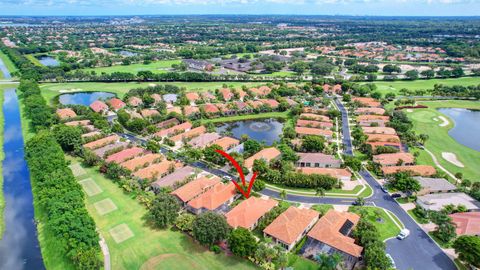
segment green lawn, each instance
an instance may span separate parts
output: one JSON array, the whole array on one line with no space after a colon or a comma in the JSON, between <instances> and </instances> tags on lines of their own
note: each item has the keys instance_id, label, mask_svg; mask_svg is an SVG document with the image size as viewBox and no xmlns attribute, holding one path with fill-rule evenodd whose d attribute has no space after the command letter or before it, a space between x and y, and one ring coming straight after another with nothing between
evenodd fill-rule
<instances>
[{"instance_id":1,"label":"green lawn","mask_svg":"<svg viewBox=\"0 0 480 270\"><path fill-rule=\"evenodd\" d=\"M333 209L333 205L329 204L316 204L318 205L314 205L310 208L319 212L323 215L330 210Z\"/></svg>"},{"instance_id":2,"label":"green lawn","mask_svg":"<svg viewBox=\"0 0 480 270\"><path fill-rule=\"evenodd\" d=\"M40 62L38 58L37 59L36 55L32 54L28 54L27 56L26 54L26 58L30 60L33 64L37 66L42 66L43 68L43 66Z\"/></svg>"},{"instance_id":3,"label":"green lawn","mask_svg":"<svg viewBox=\"0 0 480 270\"><path fill-rule=\"evenodd\" d=\"M292 71L277 71L279 72L275 72L268 74L258 74L258 76L273 77L285 77L296 76L296 73Z\"/></svg>"},{"instance_id":4,"label":"green lawn","mask_svg":"<svg viewBox=\"0 0 480 270\"><path fill-rule=\"evenodd\" d=\"M293 268L295 270L315 270L319 269L319 264L315 263L315 262L310 260L294 254L289 254L289 259L288 266Z\"/></svg>"},{"instance_id":5,"label":"green lawn","mask_svg":"<svg viewBox=\"0 0 480 270\"><path fill-rule=\"evenodd\" d=\"M480 152L474 150L460 144L447 133L454 125L453 120L437 111L436 108L463 108L480 109L480 103L472 101L426 101L419 104L430 106L426 109L417 109L412 112L407 114L414 124L414 130L419 134L424 133L429 135L429 138L425 144L426 148L432 152L442 166L454 174L458 172L463 173L464 177L473 181L480 181ZM442 152L451 152L456 154L458 160L464 164L465 168L460 168L453 164L442 158ZM420 149L420 155L417 160L419 164L423 164L434 165L434 164L429 154ZM438 119L439 115L449 119L449 125L440 128L441 120L433 121L434 118Z\"/></svg>"},{"instance_id":6,"label":"green lawn","mask_svg":"<svg viewBox=\"0 0 480 270\"><path fill-rule=\"evenodd\" d=\"M255 119L276 118L280 118L284 119L288 118L288 111L284 111L286 112L271 112L255 114L240 115L234 116L223 117L208 119L204 119L202 120L202 124L209 123L219 123L236 121L247 120Z\"/></svg>"},{"instance_id":7,"label":"green lawn","mask_svg":"<svg viewBox=\"0 0 480 270\"><path fill-rule=\"evenodd\" d=\"M49 83L40 85L43 95L49 102L56 96L63 92L86 91L104 91L116 93L121 98L131 89L145 87L147 87L153 83L138 83L134 82L126 83L109 83L87 82L83 82L79 83ZM214 91L215 89L219 89L226 85L233 88L239 88L243 85L250 87L264 85L265 83L224 82L158 82L154 84L161 84L176 85L184 88L188 91L196 91L200 92L205 91Z\"/></svg>"},{"instance_id":8,"label":"green lawn","mask_svg":"<svg viewBox=\"0 0 480 270\"><path fill-rule=\"evenodd\" d=\"M389 238L394 237L400 232L400 229L382 208L367 206L361 207L350 207L348 212L360 213L360 211L365 211L366 215L366 219L374 224L378 231L382 240L385 240ZM398 219L395 220L399 223Z\"/></svg>"},{"instance_id":9,"label":"green lawn","mask_svg":"<svg viewBox=\"0 0 480 270\"><path fill-rule=\"evenodd\" d=\"M480 84L480 77L461 77L463 78L445 79L434 79L426 80L404 81L396 81L392 82L382 81L374 82L378 89L378 91L384 94L391 92L398 94L399 90L403 88L410 90L420 90L433 89L434 84L442 84L450 86L455 85L461 85L465 86L472 85L476 85Z\"/></svg>"},{"instance_id":10,"label":"green lawn","mask_svg":"<svg viewBox=\"0 0 480 270\"><path fill-rule=\"evenodd\" d=\"M173 64L180 64L182 60L163 60L159 61L156 61L146 65L141 63L137 64L125 65L118 65L107 67L100 67L84 69L82 70L88 72L94 71L98 74L105 73L110 74L114 72L127 72L135 74L140 71L150 71L154 73L161 73L168 72L168 68L169 70Z\"/></svg>"},{"instance_id":11,"label":"green lawn","mask_svg":"<svg viewBox=\"0 0 480 270\"><path fill-rule=\"evenodd\" d=\"M0 53L0 57L7 68L10 72L11 73L18 71L18 69L16 67L7 55L5 55L1 50ZM3 75L4 74L0 72L0 79L4 78Z\"/></svg>"},{"instance_id":12,"label":"green lawn","mask_svg":"<svg viewBox=\"0 0 480 270\"><path fill-rule=\"evenodd\" d=\"M118 270L123 269L256 269L252 263L234 256L217 255L196 243L186 234L170 230L156 230L145 226L143 217L146 212L145 208L127 194L114 183L107 179L93 168L85 168L86 174L77 178L79 179L92 178L103 192L86 199L87 208L94 219L101 235L105 238L111 255L112 269ZM133 237L119 243L115 241L109 231L120 224L126 224L133 233ZM116 205L117 209L102 216L97 211L93 204L108 198Z\"/></svg>"},{"instance_id":13,"label":"green lawn","mask_svg":"<svg viewBox=\"0 0 480 270\"><path fill-rule=\"evenodd\" d=\"M429 222L428 219L422 218L418 216L414 213L413 209L407 211L410 215L417 223L422 224L427 224Z\"/></svg>"}]
</instances>

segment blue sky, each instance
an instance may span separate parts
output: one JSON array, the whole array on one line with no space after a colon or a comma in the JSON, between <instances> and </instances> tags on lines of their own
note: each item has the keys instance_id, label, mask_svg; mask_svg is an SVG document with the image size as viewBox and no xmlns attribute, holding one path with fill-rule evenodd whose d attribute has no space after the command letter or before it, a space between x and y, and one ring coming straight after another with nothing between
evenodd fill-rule
<instances>
[{"instance_id":1,"label":"blue sky","mask_svg":"<svg viewBox=\"0 0 480 270\"><path fill-rule=\"evenodd\" d=\"M0 0L0 15L137 15L150 14L154 15L169 14L300 14L323 15L354 15L397 16L480 16L480 0Z\"/></svg>"}]
</instances>

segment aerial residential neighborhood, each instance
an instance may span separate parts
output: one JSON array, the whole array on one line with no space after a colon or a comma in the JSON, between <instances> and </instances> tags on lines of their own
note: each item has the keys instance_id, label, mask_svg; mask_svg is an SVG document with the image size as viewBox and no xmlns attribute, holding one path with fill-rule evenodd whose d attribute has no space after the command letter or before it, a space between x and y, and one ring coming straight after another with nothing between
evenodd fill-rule
<instances>
[{"instance_id":1,"label":"aerial residential neighborhood","mask_svg":"<svg viewBox=\"0 0 480 270\"><path fill-rule=\"evenodd\" d=\"M63 270L183 269L400 270L480 269L480 16L480 4L475 1L170 1L39 1L0 2L0 159L0 270L34 269Z\"/></svg>"}]
</instances>

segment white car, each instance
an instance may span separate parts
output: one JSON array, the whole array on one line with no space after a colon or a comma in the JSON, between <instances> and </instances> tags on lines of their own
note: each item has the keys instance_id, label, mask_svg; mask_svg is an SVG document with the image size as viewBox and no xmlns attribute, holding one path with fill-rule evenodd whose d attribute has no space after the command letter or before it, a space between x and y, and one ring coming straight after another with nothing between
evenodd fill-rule
<instances>
[{"instance_id":1,"label":"white car","mask_svg":"<svg viewBox=\"0 0 480 270\"><path fill-rule=\"evenodd\" d=\"M386 256L389 260L391 264L391 269L396 269L396 265L391 255L387 253Z\"/></svg>"},{"instance_id":2,"label":"white car","mask_svg":"<svg viewBox=\"0 0 480 270\"><path fill-rule=\"evenodd\" d=\"M408 237L410 233L411 232L407 229L402 229L398 235L397 234L397 239L402 240Z\"/></svg>"}]
</instances>

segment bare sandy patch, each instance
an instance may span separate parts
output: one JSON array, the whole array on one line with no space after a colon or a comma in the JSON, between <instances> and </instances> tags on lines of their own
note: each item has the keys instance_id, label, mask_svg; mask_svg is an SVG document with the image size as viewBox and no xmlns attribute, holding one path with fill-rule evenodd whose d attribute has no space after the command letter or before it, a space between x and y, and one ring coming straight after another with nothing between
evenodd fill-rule
<instances>
[{"instance_id":1,"label":"bare sandy patch","mask_svg":"<svg viewBox=\"0 0 480 270\"><path fill-rule=\"evenodd\" d=\"M449 123L449 121L443 116L439 116L439 119L443 121L443 122L439 124L440 127L444 127L448 125Z\"/></svg>"},{"instance_id":2,"label":"bare sandy patch","mask_svg":"<svg viewBox=\"0 0 480 270\"><path fill-rule=\"evenodd\" d=\"M456 154L449 152L442 152L442 158L443 158L449 162L455 165L455 166L463 168L464 167L463 163L458 160Z\"/></svg>"},{"instance_id":3,"label":"bare sandy patch","mask_svg":"<svg viewBox=\"0 0 480 270\"><path fill-rule=\"evenodd\" d=\"M72 89L62 89L58 91L61 93L77 92L82 91L82 89L78 88L74 88Z\"/></svg>"}]
</instances>

